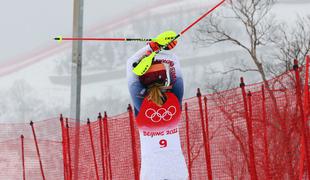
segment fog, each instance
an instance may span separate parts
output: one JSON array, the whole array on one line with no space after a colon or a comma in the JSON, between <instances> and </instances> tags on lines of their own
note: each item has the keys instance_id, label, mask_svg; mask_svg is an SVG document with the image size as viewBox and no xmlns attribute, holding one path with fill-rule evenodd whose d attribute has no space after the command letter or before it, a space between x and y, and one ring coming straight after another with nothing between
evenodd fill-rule
<instances>
[{"instance_id":1,"label":"fog","mask_svg":"<svg viewBox=\"0 0 310 180\"><path fill-rule=\"evenodd\" d=\"M1 39L0 54L0 62L8 61L22 56L54 43L53 37L60 35L69 36L72 34L72 27L73 1L63 0L29 0L25 1L13 0L6 1L2 0L0 8L0 35ZM163 1L147 0L91 0L87 1L84 1L84 31L85 31L99 24L109 22L123 14L127 14L142 7L146 7L150 4L154 4L154 2L163 3Z\"/></svg>"},{"instance_id":2,"label":"fog","mask_svg":"<svg viewBox=\"0 0 310 180\"><path fill-rule=\"evenodd\" d=\"M24 1L12 0L6 1L2 0L0 8L0 35L1 39L0 54L0 62L9 61L13 59L19 58L36 51L42 48L55 43L52 38L59 35L70 36L72 33L72 27L73 1L55 0L50 1L46 0L30 0ZM84 32L102 23L113 22L116 18L144 7L147 12L148 7L160 4L164 4L170 2L174 2L191 1L189 0L110 0L91 0L87 1L84 1ZM292 3L296 4L301 3L307 3L309 0L279 0L279 2ZM201 2L205 2L208 0L201 0Z\"/></svg>"},{"instance_id":3,"label":"fog","mask_svg":"<svg viewBox=\"0 0 310 180\"><path fill-rule=\"evenodd\" d=\"M57 116L62 113L68 117L70 106L70 100L71 42L59 44L52 39L56 36L61 35L65 37L72 37L72 9L73 1L62 1L58 0L48 1L31 0L19 2L12 0L1 4L0 11L1 28L0 65L0 122L27 122L31 119L35 121ZM165 30L169 29L179 32L208 10L208 9L219 0L122 0L106 1L93 0L84 2L84 37L141 37L150 38ZM127 106L131 101L129 96L125 74L125 60L145 44L145 42L109 42L105 43L89 41L83 43L83 77L81 117L84 119L88 117L92 118L96 117L98 112L107 111L109 115L116 115L126 111ZM222 71L231 66L240 64L240 60L249 58L246 54L230 45L226 45L198 48L191 38L197 33L198 24L181 37L177 46L173 50L180 58L185 87L184 98L195 97L196 88L201 88L202 92L207 92L206 84L223 78L223 74L213 72ZM287 22L289 26L293 26L298 16L305 16L309 15L310 4L309 0L278 0L281 2L273 7L272 11L279 20ZM260 77L252 73L241 75L246 77L246 83L260 82ZM230 30L238 32L238 26L227 24ZM231 83L238 86L238 82ZM266 54L266 50L261 50ZM234 79L238 81L238 77Z\"/></svg>"}]
</instances>

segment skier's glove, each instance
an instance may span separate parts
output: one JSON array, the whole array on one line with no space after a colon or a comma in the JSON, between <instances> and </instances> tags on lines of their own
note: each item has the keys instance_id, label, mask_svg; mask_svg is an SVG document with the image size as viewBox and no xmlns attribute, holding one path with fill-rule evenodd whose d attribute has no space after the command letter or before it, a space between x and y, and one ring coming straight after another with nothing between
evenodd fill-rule
<instances>
[{"instance_id":1,"label":"skier's glove","mask_svg":"<svg viewBox=\"0 0 310 180\"><path fill-rule=\"evenodd\" d=\"M160 45L156 42L150 42L148 43L150 47L152 50L152 52L157 51L163 46L161 45ZM173 41L167 45L164 49L165 50L170 50L174 48L177 44L177 40L175 40Z\"/></svg>"},{"instance_id":2,"label":"skier's glove","mask_svg":"<svg viewBox=\"0 0 310 180\"><path fill-rule=\"evenodd\" d=\"M156 42L151 41L151 42L148 43L148 44L152 50L152 52L158 51L159 50L161 46Z\"/></svg>"},{"instance_id":3,"label":"skier's glove","mask_svg":"<svg viewBox=\"0 0 310 180\"><path fill-rule=\"evenodd\" d=\"M172 41L172 42L168 44L166 48L163 49L167 50L170 50L174 48L177 44L177 40L176 40Z\"/></svg>"},{"instance_id":4,"label":"skier's glove","mask_svg":"<svg viewBox=\"0 0 310 180\"><path fill-rule=\"evenodd\" d=\"M171 41L178 35L173 31L166 31L160 34L150 42L150 46L153 51L156 51L160 49L161 47L166 46L164 49L166 50L170 50L174 48L176 46L177 42L175 39L172 43Z\"/></svg>"}]
</instances>

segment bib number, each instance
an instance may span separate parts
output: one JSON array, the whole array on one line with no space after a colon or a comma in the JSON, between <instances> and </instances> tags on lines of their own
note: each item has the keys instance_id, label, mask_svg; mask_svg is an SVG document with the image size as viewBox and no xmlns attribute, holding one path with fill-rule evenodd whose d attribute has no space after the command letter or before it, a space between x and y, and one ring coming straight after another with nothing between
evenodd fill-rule
<instances>
[{"instance_id":1,"label":"bib number","mask_svg":"<svg viewBox=\"0 0 310 180\"><path fill-rule=\"evenodd\" d=\"M160 146L160 148L164 148L167 147L167 140L163 139L162 138L159 142Z\"/></svg>"}]
</instances>

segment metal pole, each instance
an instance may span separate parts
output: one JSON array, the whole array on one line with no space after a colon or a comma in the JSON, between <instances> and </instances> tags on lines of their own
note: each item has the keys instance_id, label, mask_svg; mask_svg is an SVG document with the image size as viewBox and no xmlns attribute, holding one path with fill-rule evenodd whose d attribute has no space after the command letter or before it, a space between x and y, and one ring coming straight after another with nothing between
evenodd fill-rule
<instances>
[{"instance_id":1,"label":"metal pole","mask_svg":"<svg viewBox=\"0 0 310 180\"><path fill-rule=\"evenodd\" d=\"M81 99L80 101L81 93L81 80L82 58L82 41L73 41L72 44L72 61L71 84L71 117L75 119L76 120L75 137L75 145L74 174L74 179L78 179L78 175L79 153L79 143L80 109L80 105ZM83 0L74 0L73 21L73 37L82 37L83 35Z\"/></svg>"}]
</instances>

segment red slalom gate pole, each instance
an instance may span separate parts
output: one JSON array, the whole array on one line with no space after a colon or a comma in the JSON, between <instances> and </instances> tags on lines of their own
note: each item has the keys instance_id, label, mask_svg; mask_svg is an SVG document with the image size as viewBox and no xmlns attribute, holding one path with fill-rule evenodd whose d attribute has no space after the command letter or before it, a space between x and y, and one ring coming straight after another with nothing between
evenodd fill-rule
<instances>
[{"instance_id":1,"label":"red slalom gate pole","mask_svg":"<svg viewBox=\"0 0 310 180\"><path fill-rule=\"evenodd\" d=\"M37 153L38 159L39 159L40 169L43 180L45 180L45 177L43 167L41 158L39 149L37 140L33 124L34 124L32 120L30 123L30 125L32 129L34 139Z\"/></svg>"},{"instance_id":2,"label":"red slalom gate pole","mask_svg":"<svg viewBox=\"0 0 310 180\"><path fill-rule=\"evenodd\" d=\"M187 150L188 162L188 166L189 180L192 180L192 173L191 168L192 170L191 157L191 153L190 144L189 129L189 121L188 110L188 106L186 102L185 104L185 110L186 126L186 138Z\"/></svg>"},{"instance_id":3,"label":"red slalom gate pole","mask_svg":"<svg viewBox=\"0 0 310 180\"><path fill-rule=\"evenodd\" d=\"M132 154L133 152L132 156L134 164L134 170L135 180L139 180L139 172L138 161L138 157L136 149L136 140L135 133L134 122L134 118L132 108L130 104L129 104L127 109L129 114L130 122L131 137L132 141Z\"/></svg>"},{"instance_id":4,"label":"red slalom gate pole","mask_svg":"<svg viewBox=\"0 0 310 180\"><path fill-rule=\"evenodd\" d=\"M98 165L97 167L96 157L94 145L92 131L90 123L90 121L91 120L87 119L87 123L89 132L90 139L92 152L94 162L96 177L97 180L99 180Z\"/></svg>"},{"instance_id":5,"label":"red slalom gate pole","mask_svg":"<svg viewBox=\"0 0 310 180\"><path fill-rule=\"evenodd\" d=\"M307 165L308 179L310 179L310 161L308 145L307 140L308 142L308 131L307 127L305 123L307 120L302 101L301 87L300 82L300 76L298 64L298 62L295 58L293 69L294 67L296 82L296 88L297 102L302 116L301 123L301 130L303 145L304 149L303 147L302 149L304 152Z\"/></svg>"},{"instance_id":6,"label":"red slalom gate pole","mask_svg":"<svg viewBox=\"0 0 310 180\"><path fill-rule=\"evenodd\" d=\"M252 118L249 114L248 105L245 88L245 86L242 76L240 79L240 87L242 91L243 100L245 113L246 122L247 126L248 136L248 141L250 160L250 165L249 169L251 177L251 180L256 180L258 179L255 164L255 160L253 143L253 139L252 122ZM251 94L249 94L249 100L250 100L249 104L250 110L250 115L252 110L252 108L251 99L250 101Z\"/></svg>"},{"instance_id":7,"label":"red slalom gate pole","mask_svg":"<svg viewBox=\"0 0 310 180\"><path fill-rule=\"evenodd\" d=\"M21 143L22 157L22 161L23 175L23 180L26 180L25 171L25 164L24 149L24 137L25 136L21 135Z\"/></svg>"},{"instance_id":8,"label":"red slalom gate pole","mask_svg":"<svg viewBox=\"0 0 310 180\"><path fill-rule=\"evenodd\" d=\"M64 126L63 117L61 114L60 117L61 128L62 136L62 141L63 157L63 161L64 175L64 179L67 180L68 177L67 172L68 174L67 169L67 158L66 145L65 130Z\"/></svg>"},{"instance_id":9,"label":"red slalom gate pole","mask_svg":"<svg viewBox=\"0 0 310 180\"><path fill-rule=\"evenodd\" d=\"M69 180L72 180L72 170L71 157L71 153L70 142L69 129L68 118L66 118L66 128L67 142L66 140L68 149L67 151L68 155L69 167Z\"/></svg>"}]
</instances>

